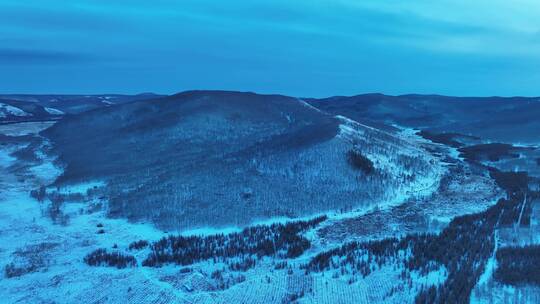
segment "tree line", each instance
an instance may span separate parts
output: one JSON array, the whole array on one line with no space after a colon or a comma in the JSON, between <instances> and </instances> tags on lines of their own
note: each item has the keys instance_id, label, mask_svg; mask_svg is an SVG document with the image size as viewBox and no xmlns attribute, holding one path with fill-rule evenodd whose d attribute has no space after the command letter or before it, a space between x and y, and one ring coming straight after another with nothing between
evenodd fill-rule
<instances>
[{"instance_id":1,"label":"tree line","mask_svg":"<svg viewBox=\"0 0 540 304\"><path fill-rule=\"evenodd\" d=\"M151 252L143 262L144 266L156 267L166 264L188 265L207 260L226 262L231 259L230 268L234 270L244 270L254 266L256 260L266 256L275 256L281 258L294 258L299 256L306 250L310 248L311 242L300 234L326 220L327 216L321 216L307 221L297 221L284 224L260 225L246 228L240 232L225 235L221 234L206 236L168 236L150 245Z\"/></svg>"},{"instance_id":2,"label":"tree line","mask_svg":"<svg viewBox=\"0 0 540 304\"><path fill-rule=\"evenodd\" d=\"M120 252L108 252L105 248L100 248L88 254L84 259L85 263L91 266L102 266L115 267L119 269L130 267L134 267L137 265L136 260L133 256L124 254Z\"/></svg>"}]
</instances>

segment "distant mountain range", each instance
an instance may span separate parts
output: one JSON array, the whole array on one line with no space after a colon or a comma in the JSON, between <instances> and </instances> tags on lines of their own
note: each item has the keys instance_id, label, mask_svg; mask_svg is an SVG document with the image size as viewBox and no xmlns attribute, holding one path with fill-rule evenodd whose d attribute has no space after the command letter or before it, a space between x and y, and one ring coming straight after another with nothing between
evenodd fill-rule
<instances>
[{"instance_id":1,"label":"distant mountain range","mask_svg":"<svg viewBox=\"0 0 540 304\"><path fill-rule=\"evenodd\" d=\"M310 98L302 99L315 107L332 114L340 114L373 127L392 132L392 125L401 125L436 132L453 132L476 136L492 141L534 143L539 141L535 130L540 130L540 97L455 97L436 95L422 95L414 94L395 96L379 94L365 94L353 96L338 96L320 99ZM165 96L150 93L134 95L107 94L99 95L32 95L22 94L0 95L0 123L24 121L57 119L66 114L75 114L102 107L135 101L156 99Z\"/></svg>"},{"instance_id":2,"label":"distant mountain range","mask_svg":"<svg viewBox=\"0 0 540 304\"><path fill-rule=\"evenodd\" d=\"M152 99L161 96L151 93L143 93L145 94L131 95L108 94L106 95L39 95L17 94L8 94L0 95L0 123L8 123L26 121L32 121L55 120L66 114L74 114L84 112L92 109L139 100Z\"/></svg>"},{"instance_id":3,"label":"distant mountain range","mask_svg":"<svg viewBox=\"0 0 540 304\"><path fill-rule=\"evenodd\" d=\"M513 97L509 98L497 97L454 97L435 95L411 95L391 96L379 94L367 94L348 97L334 97L322 99L305 99L314 106L330 113L344 115L352 119L380 128L382 124L407 126L435 132L453 132L476 136L486 140L508 142L536 143L540 141L538 136L540 129L540 98Z\"/></svg>"}]
</instances>

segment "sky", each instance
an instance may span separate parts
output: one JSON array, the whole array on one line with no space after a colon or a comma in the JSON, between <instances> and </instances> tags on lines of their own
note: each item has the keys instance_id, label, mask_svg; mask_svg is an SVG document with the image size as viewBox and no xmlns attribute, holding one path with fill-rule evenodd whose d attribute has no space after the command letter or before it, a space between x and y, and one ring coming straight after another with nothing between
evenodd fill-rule
<instances>
[{"instance_id":1,"label":"sky","mask_svg":"<svg viewBox=\"0 0 540 304\"><path fill-rule=\"evenodd\" d=\"M412 0L406 1L372 0L230 0L226 1L192 0L0 0L0 93L35 93L80 94L152 92L166 94L195 89L217 89L274 93L303 97L322 97L377 92L396 95L410 93L468 96L540 96L540 0Z\"/></svg>"}]
</instances>

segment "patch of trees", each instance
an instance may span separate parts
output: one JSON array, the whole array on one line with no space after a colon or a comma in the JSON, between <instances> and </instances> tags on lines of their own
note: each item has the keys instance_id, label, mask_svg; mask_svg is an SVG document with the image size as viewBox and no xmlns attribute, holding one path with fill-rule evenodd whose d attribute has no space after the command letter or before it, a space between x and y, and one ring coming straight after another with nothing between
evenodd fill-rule
<instances>
[{"instance_id":1,"label":"patch of trees","mask_svg":"<svg viewBox=\"0 0 540 304\"><path fill-rule=\"evenodd\" d=\"M457 137L464 136L456 133L436 133L424 130L421 131L417 133L417 134L422 137L435 143L439 143L442 144L456 148L461 148L464 144L455 139Z\"/></svg>"},{"instance_id":2,"label":"patch of trees","mask_svg":"<svg viewBox=\"0 0 540 304\"><path fill-rule=\"evenodd\" d=\"M39 188L31 191L30 194L31 196L40 202L44 201L44 200L46 197L46 190L45 186L40 186Z\"/></svg>"},{"instance_id":3,"label":"patch of trees","mask_svg":"<svg viewBox=\"0 0 540 304\"><path fill-rule=\"evenodd\" d=\"M494 162L498 161L504 158L517 158L520 156L516 152L526 148L515 147L511 144L495 143L488 144L484 144L476 145L460 148L458 152L461 152L460 156L470 161L477 161L488 160Z\"/></svg>"},{"instance_id":4,"label":"patch of trees","mask_svg":"<svg viewBox=\"0 0 540 304\"><path fill-rule=\"evenodd\" d=\"M138 240L140 241L135 241L129 244L128 249L131 250L139 250L144 248L148 246L149 244L149 242L145 240Z\"/></svg>"},{"instance_id":5,"label":"patch of trees","mask_svg":"<svg viewBox=\"0 0 540 304\"><path fill-rule=\"evenodd\" d=\"M490 177L495 180L496 184L507 192L507 194L511 196L516 193L526 191L528 188L529 178L528 173L523 171L517 172L508 172L500 171L494 168L489 168L490 173Z\"/></svg>"},{"instance_id":6,"label":"patch of trees","mask_svg":"<svg viewBox=\"0 0 540 304\"><path fill-rule=\"evenodd\" d=\"M88 254L84 259L85 263L91 266L102 266L115 267L119 269L130 267L134 267L137 265L136 260L133 256L124 254L120 252L107 252L107 249L100 248Z\"/></svg>"},{"instance_id":7,"label":"patch of trees","mask_svg":"<svg viewBox=\"0 0 540 304\"><path fill-rule=\"evenodd\" d=\"M65 201L65 197L61 195L59 195L53 194L48 196L50 203L47 208L48 214L51 219L54 223L63 225L67 225L69 221L69 217L68 215L63 213L61 208Z\"/></svg>"},{"instance_id":8,"label":"patch of trees","mask_svg":"<svg viewBox=\"0 0 540 304\"><path fill-rule=\"evenodd\" d=\"M35 269L34 265L24 266L19 266L15 265L12 261L12 263L7 264L4 269L4 273L6 278L20 277L21 276L27 273L35 271Z\"/></svg>"},{"instance_id":9,"label":"patch of trees","mask_svg":"<svg viewBox=\"0 0 540 304\"><path fill-rule=\"evenodd\" d=\"M322 271L330 269L345 268L347 265L353 269L353 274L358 273L365 277L375 270L374 265L380 267L388 262L393 261L398 257L400 252L408 248L408 242L409 236L401 240L394 238L389 238L381 240L365 242L361 243L357 242L352 242L345 244L340 247L324 252L320 253L311 259L304 267L308 273L311 271Z\"/></svg>"},{"instance_id":10,"label":"patch of trees","mask_svg":"<svg viewBox=\"0 0 540 304\"><path fill-rule=\"evenodd\" d=\"M496 254L497 262L497 269L494 275L495 279L505 284L513 285L524 284L531 284L540 285L540 264L540 245L530 245L532 246L518 247L508 247L499 249Z\"/></svg>"},{"instance_id":11,"label":"patch of trees","mask_svg":"<svg viewBox=\"0 0 540 304\"><path fill-rule=\"evenodd\" d=\"M357 169L361 170L362 171L366 174L370 174L374 172L375 169L373 163L370 159L363 155L358 151L353 149L352 149L348 151L347 155L347 159L350 165Z\"/></svg>"},{"instance_id":12,"label":"patch of trees","mask_svg":"<svg viewBox=\"0 0 540 304\"><path fill-rule=\"evenodd\" d=\"M515 198L510 200L502 199L501 201L506 204L504 211L500 214L499 221L499 226L504 227L508 227L512 226L517 223L523 204L523 196L516 196ZM528 216L527 213L527 207L524 211L524 216ZM530 211L533 209L528 209L530 216Z\"/></svg>"},{"instance_id":13,"label":"patch of trees","mask_svg":"<svg viewBox=\"0 0 540 304\"><path fill-rule=\"evenodd\" d=\"M207 260L220 261L228 264L232 270L246 270L254 266L257 259L267 256L275 256L281 258L294 258L299 256L306 250L310 248L311 242L300 234L326 220L327 216L321 216L308 221L297 221L284 224L260 225L246 228L240 232L225 235L221 234L206 236L169 236L157 241L150 246L151 252L143 262L144 266L156 267L166 264L188 265Z\"/></svg>"}]
</instances>

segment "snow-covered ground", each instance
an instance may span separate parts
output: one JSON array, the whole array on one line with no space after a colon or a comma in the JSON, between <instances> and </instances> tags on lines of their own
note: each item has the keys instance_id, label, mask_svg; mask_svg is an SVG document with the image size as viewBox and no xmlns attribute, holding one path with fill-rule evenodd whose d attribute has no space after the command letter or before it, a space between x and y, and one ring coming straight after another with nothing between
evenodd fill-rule
<instances>
[{"instance_id":1,"label":"snow-covered ground","mask_svg":"<svg viewBox=\"0 0 540 304\"><path fill-rule=\"evenodd\" d=\"M411 303L420 288L443 283L447 274L443 266L423 276L413 272L410 285L403 282L400 277L403 270L400 265L385 265L365 277L333 276L333 270L306 275L299 267L317 254L338 244L322 242L317 230L374 213L393 216L395 208L411 202L431 211L427 216L447 218L476 210L465 205L453 205L437 196L443 177L449 173L449 168L441 163L439 157L427 155L420 148L401 151L409 156L428 157L427 162L432 164L430 170L417 174L411 182L395 189L375 207L369 206L347 212L332 212L321 226L305 234L312 242L312 247L303 256L288 261L290 268L276 269L276 259L265 258L254 268L244 272L225 271L225 276L231 280L231 287L219 291L211 273L226 266L207 261L184 267L170 265L159 268L142 267L141 262L149 251L130 252L127 247L134 241L141 240L155 241L169 234L144 223L131 223L124 219L114 219L106 217L106 200L91 195L92 191L108 185L96 179L79 184L48 188L47 192L56 192L66 195L81 194L84 201L66 201L60 209L66 220L62 224L54 223L48 215L49 201L40 202L30 196L30 191L53 182L62 172L45 153L37 153L38 161L34 163L22 163L9 154L25 145L0 145L0 266L2 270L0 277L0 299L7 303L242 303L279 303L297 296L300 303ZM122 269L89 266L82 261L87 254L98 248L114 249L136 255L138 267ZM491 193L492 185L480 177L455 179L447 187L451 195L459 191L469 196ZM376 154L369 154L375 166L402 176L413 173L391 166L395 161ZM187 234L203 235L236 232L243 227L230 227L222 229L207 228L182 231ZM415 134L403 132L398 139L412 143L410 147L418 147L426 142ZM21 275L7 278L3 270L8 263L21 270ZM271 218L254 224L269 224L277 222L288 222L290 218ZM346 127L352 122L345 121L342 127L343 136L358 129ZM474 208L484 208L492 203L487 201ZM37 133L35 131L26 133L19 128L17 134ZM395 230L404 229L396 223Z\"/></svg>"},{"instance_id":2,"label":"snow-covered ground","mask_svg":"<svg viewBox=\"0 0 540 304\"><path fill-rule=\"evenodd\" d=\"M242 301L257 303L280 302L293 294L302 292L303 296L299 301L303 303L342 303L379 301L400 302L413 300L414 293L405 289L397 289L399 270L387 267L351 284L341 279L331 278L329 274L306 275L296 267L323 248L316 248L308 255L290 263L296 265L292 273L288 269L274 270L274 261L269 258L256 267L244 273L230 273L231 277L245 277L244 281L237 283L225 290L215 290L214 281L210 278L211 272L220 266L205 262L194 265L188 274L181 272L182 267L170 266L159 268L137 267L120 270L115 268L89 267L82 260L90 252L99 248L117 248L125 252L131 242L142 239L152 241L168 235L148 224L134 224L122 219L107 218L104 211L93 208L101 203L96 197L83 202L66 202L62 207L62 213L67 219L63 225L54 223L47 215L48 201L40 202L30 196L30 191L53 182L63 170L53 165L53 160L42 153L38 153L38 162L21 166L19 160L9 155L21 146L1 146L0 151L0 228L0 258L2 270L9 264L20 270L20 275L9 278L2 272L0 296L6 303L27 302L36 303L53 301L63 303L86 302L99 302L116 303L122 302L159 303L179 302L202 303L238 303ZM90 190L107 186L100 181L88 181L87 183L48 189L69 195L78 193L84 195ZM183 232L187 234L227 233L237 230L233 228L226 230L194 230ZM287 218L276 218L257 223L262 224L287 221ZM145 258L145 251L135 254L139 262ZM330 217L339 220L344 215L336 214ZM103 229L106 233L98 234L98 229ZM312 231L308 237L317 238ZM394 284L387 279L394 276ZM427 277L426 282L433 280Z\"/></svg>"},{"instance_id":3,"label":"snow-covered ground","mask_svg":"<svg viewBox=\"0 0 540 304\"><path fill-rule=\"evenodd\" d=\"M189 273L181 271L182 267L170 266L159 268L136 267L120 270L113 268L87 266L83 261L84 256L96 248L111 248L115 245L124 251L133 240L156 240L166 234L144 224L133 224L123 220L106 218L103 212L88 212L88 204L67 203L68 225L55 224L43 214L46 203L41 203L29 196L29 191L39 185L51 183L61 171L57 170L41 170L50 166L46 163L51 159L43 159L44 163L30 167L24 174L10 168L17 160L9 155L10 151L3 148L0 152L0 172L2 177L0 199L1 244L0 259L3 267L12 262L17 267L26 268L27 273L9 279L2 273L0 297L5 303L41 303L45 302L68 303L270 303L280 303L292 295L302 293L299 303L367 303L375 301L393 303L411 302L416 292L407 288L396 289L394 282L398 282L399 270L386 267L352 284L343 279L336 279L327 274L306 275L297 269L291 273L286 269L274 271L272 261L268 259L259 266L240 275L247 279L223 291L215 290L209 273L218 266L205 263L194 265ZM70 193L79 192L83 193L92 188L104 186L98 182L63 189ZM98 224L103 226L105 234L96 234ZM143 252L136 258L144 259ZM425 282L434 280L426 277ZM40 171L40 176L32 173Z\"/></svg>"},{"instance_id":4,"label":"snow-covered ground","mask_svg":"<svg viewBox=\"0 0 540 304\"><path fill-rule=\"evenodd\" d=\"M23 122L19 123L0 125L0 134L11 136L20 136L37 133L44 129L49 127L55 123L53 122Z\"/></svg>"},{"instance_id":5,"label":"snow-covered ground","mask_svg":"<svg viewBox=\"0 0 540 304\"><path fill-rule=\"evenodd\" d=\"M57 115L63 115L64 113L63 111L53 108L47 107L43 108L50 114Z\"/></svg>"},{"instance_id":6,"label":"snow-covered ground","mask_svg":"<svg viewBox=\"0 0 540 304\"><path fill-rule=\"evenodd\" d=\"M28 168L26 172L14 171L11 167L17 160L8 154L12 151L2 148L0 152L0 232L0 258L2 270L0 296L4 303L28 303L55 302L59 303L94 302L102 296L111 297L107 302L116 302L128 294L128 288L145 288L153 280L140 268L121 270L111 268L89 267L83 262L83 257L95 248L112 248L115 243L120 248L126 248L132 241L140 239L154 240L164 236L163 232L157 231L151 225L132 224L124 220L106 218L103 212L87 212L88 205L81 204L76 208L68 208L69 223L64 226L55 224L45 215L46 203L41 203L30 197L29 191L40 185L52 182L61 171L54 169L47 158L42 164ZM5 278L4 267L11 263L27 272L17 277ZM159 299L162 288L153 285L154 299ZM105 286L114 292L104 293L96 292L96 288ZM104 225L105 234L96 234L98 224Z\"/></svg>"},{"instance_id":7,"label":"snow-covered ground","mask_svg":"<svg viewBox=\"0 0 540 304\"><path fill-rule=\"evenodd\" d=\"M26 112L21 109L4 103L0 103L0 118L4 118L10 116L20 116L18 117L27 116L31 116L31 114Z\"/></svg>"}]
</instances>

